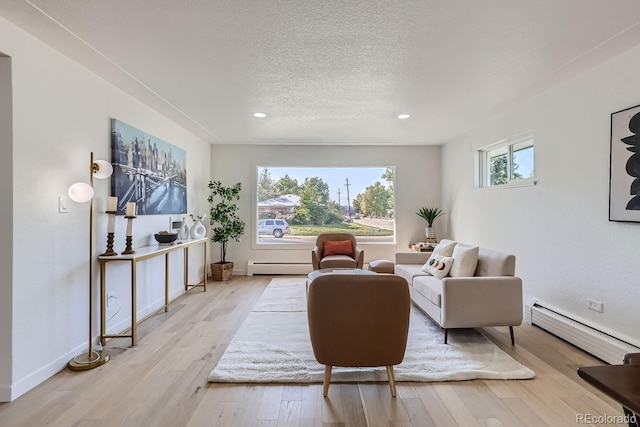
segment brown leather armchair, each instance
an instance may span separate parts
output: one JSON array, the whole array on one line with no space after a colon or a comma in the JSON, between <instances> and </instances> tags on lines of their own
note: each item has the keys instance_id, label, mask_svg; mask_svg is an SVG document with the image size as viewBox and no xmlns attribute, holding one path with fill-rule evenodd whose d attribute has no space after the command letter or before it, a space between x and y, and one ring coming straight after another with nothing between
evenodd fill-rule
<instances>
[{"instance_id":1,"label":"brown leather armchair","mask_svg":"<svg viewBox=\"0 0 640 427\"><path fill-rule=\"evenodd\" d=\"M364 251L358 247L355 237L349 233L325 233L317 236L316 245L312 251L312 264L314 270L326 268L362 268L364 259ZM351 240L351 253L347 254L333 255L325 255L324 245L328 241L334 242Z\"/></svg>"},{"instance_id":2,"label":"brown leather armchair","mask_svg":"<svg viewBox=\"0 0 640 427\"><path fill-rule=\"evenodd\" d=\"M317 277L310 282L308 290L308 318L311 342L316 360L326 366L323 385L323 396L327 396L333 366L354 367L370 367L385 366L392 396L396 396L395 380L392 366L401 363L404 357L409 327L410 299L408 285L402 277L391 275L338 274L325 274Z\"/></svg>"}]
</instances>

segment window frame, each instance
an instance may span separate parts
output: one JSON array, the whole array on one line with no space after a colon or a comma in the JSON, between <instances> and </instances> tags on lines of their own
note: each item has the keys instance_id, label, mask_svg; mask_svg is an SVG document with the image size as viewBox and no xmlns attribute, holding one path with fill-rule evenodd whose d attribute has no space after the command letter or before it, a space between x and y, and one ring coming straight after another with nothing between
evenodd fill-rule
<instances>
[{"instance_id":1,"label":"window frame","mask_svg":"<svg viewBox=\"0 0 640 427\"><path fill-rule=\"evenodd\" d=\"M481 189L511 188L514 187L535 185L537 181L535 179L535 141L533 131L528 131L523 133L497 142L479 149L475 151L476 162L476 183L475 187ZM490 159L489 154L501 149L506 149L507 173L507 182L502 184L491 184L490 163ZM513 161L514 153L529 148L533 148L533 156L531 176L526 178L513 178ZM514 147L530 141L530 143L520 148L516 149Z\"/></svg>"},{"instance_id":2,"label":"window frame","mask_svg":"<svg viewBox=\"0 0 640 427\"><path fill-rule=\"evenodd\" d=\"M272 169L283 168L306 168L346 169L355 168L353 169L385 168L392 167L394 172L394 189L397 185L397 179L396 175L398 167L394 164L384 163L378 164L348 165L333 165L319 164L309 165L303 162L297 162L292 164L289 162L252 162L252 167L251 178L252 184L251 188L252 208L254 220L248 229L251 233L251 248L257 250L304 250L313 249L317 236L313 236L312 241L304 241L297 243L267 243L261 242L258 233L259 210L258 191L257 187L259 176L259 168L268 168ZM375 246L380 245L396 245L398 237L397 208L394 200L393 217L393 232L391 241L368 241L367 236L355 236L359 246L363 247L369 245Z\"/></svg>"}]
</instances>

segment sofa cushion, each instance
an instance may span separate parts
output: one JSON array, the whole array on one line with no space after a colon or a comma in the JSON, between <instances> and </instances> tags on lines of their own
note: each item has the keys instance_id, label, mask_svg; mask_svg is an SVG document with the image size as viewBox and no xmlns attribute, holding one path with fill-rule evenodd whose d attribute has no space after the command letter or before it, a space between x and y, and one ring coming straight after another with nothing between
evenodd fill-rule
<instances>
[{"instance_id":1,"label":"sofa cushion","mask_svg":"<svg viewBox=\"0 0 640 427\"><path fill-rule=\"evenodd\" d=\"M342 241L328 241L324 242L323 251L323 257L334 255L353 255L353 246L351 240L344 240Z\"/></svg>"},{"instance_id":2,"label":"sofa cushion","mask_svg":"<svg viewBox=\"0 0 640 427\"><path fill-rule=\"evenodd\" d=\"M454 249L458 242L444 239L437 244L433 250L433 254L439 255L447 257L451 257Z\"/></svg>"},{"instance_id":3,"label":"sofa cushion","mask_svg":"<svg viewBox=\"0 0 640 427\"><path fill-rule=\"evenodd\" d=\"M431 276L427 273L421 271L422 264L396 264L395 269L395 274L405 278L409 285L411 285L415 277L424 276Z\"/></svg>"},{"instance_id":4,"label":"sofa cushion","mask_svg":"<svg viewBox=\"0 0 640 427\"><path fill-rule=\"evenodd\" d=\"M435 305L441 308L442 281L433 276L422 276L420 277L416 277L413 282L413 286L415 290Z\"/></svg>"},{"instance_id":5,"label":"sofa cushion","mask_svg":"<svg viewBox=\"0 0 640 427\"><path fill-rule=\"evenodd\" d=\"M453 264L449 273L451 277L473 277L478 261L479 247L462 244L459 244L454 247L452 256L453 258Z\"/></svg>"},{"instance_id":6,"label":"sofa cushion","mask_svg":"<svg viewBox=\"0 0 640 427\"><path fill-rule=\"evenodd\" d=\"M426 271L439 279L441 279L447 275L452 267L453 261L454 261L452 257L445 257L437 254L433 254L421 270Z\"/></svg>"}]
</instances>

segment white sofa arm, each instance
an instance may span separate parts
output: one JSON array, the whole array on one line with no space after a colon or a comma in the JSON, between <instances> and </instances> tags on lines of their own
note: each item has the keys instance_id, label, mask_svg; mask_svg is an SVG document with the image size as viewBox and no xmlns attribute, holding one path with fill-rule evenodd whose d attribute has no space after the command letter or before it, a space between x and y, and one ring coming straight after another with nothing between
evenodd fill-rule
<instances>
[{"instance_id":1,"label":"white sofa arm","mask_svg":"<svg viewBox=\"0 0 640 427\"><path fill-rule=\"evenodd\" d=\"M487 277L446 277L442 279L441 322L443 328L456 328L494 326L516 326L521 324L523 315L522 282L520 278L511 276L489 276Z\"/></svg>"},{"instance_id":2,"label":"white sofa arm","mask_svg":"<svg viewBox=\"0 0 640 427\"><path fill-rule=\"evenodd\" d=\"M417 264L424 265L432 254L432 252L397 252L395 255L395 265L402 264Z\"/></svg>"}]
</instances>

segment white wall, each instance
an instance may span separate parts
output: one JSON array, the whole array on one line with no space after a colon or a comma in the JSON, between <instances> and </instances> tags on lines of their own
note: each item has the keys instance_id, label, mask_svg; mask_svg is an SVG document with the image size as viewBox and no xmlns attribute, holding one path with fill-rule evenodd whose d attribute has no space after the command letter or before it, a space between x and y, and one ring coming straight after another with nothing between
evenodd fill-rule
<instances>
[{"instance_id":1,"label":"white wall","mask_svg":"<svg viewBox=\"0 0 640 427\"><path fill-rule=\"evenodd\" d=\"M3 237L0 241L0 401L5 401L9 399L8 387L11 383L11 355L12 345L11 338L12 316L12 289L13 255L12 251L13 231L11 226L13 218L12 203L7 203L13 199L12 124L11 95L11 59L0 54L0 146L3 154L0 158L0 196L5 203L0 203L0 215L3 232Z\"/></svg>"},{"instance_id":2,"label":"white wall","mask_svg":"<svg viewBox=\"0 0 640 427\"><path fill-rule=\"evenodd\" d=\"M396 186L397 244L359 244L365 251L365 261L382 258L392 259L395 252L408 250L408 243L424 240L425 221L414 214L420 207L427 205L438 205L440 201L440 148L436 146L426 147L407 146L397 147L375 146L348 146L344 147L328 146L280 146L214 145L211 153L212 179L221 181L225 186L240 182L243 186L240 203L240 215L247 225L246 232L241 242L231 241L228 246L227 261L234 261L234 274L245 274L247 261L311 262L310 249L254 249L251 244L255 231L256 206L255 179L255 166L396 166ZM219 245L212 245L212 261L219 259Z\"/></svg>"},{"instance_id":3,"label":"white wall","mask_svg":"<svg viewBox=\"0 0 640 427\"><path fill-rule=\"evenodd\" d=\"M638 309L640 298L640 275L638 271L638 250L640 239L640 223L608 222L610 122L610 113L640 104L640 81L636 75L640 65L640 46L550 90L499 118L486 122L477 130L444 146L442 156L444 209L449 212L448 236L459 240L513 253L517 256L517 274L523 278L525 302L535 299L546 302L591 324L640 345L640 315ZM474 150L530 129L534 129L536 186L507 189L474 189ZM587 309L587 297L604 302L604 313L598 313Z\"/></svg>"},{"instance_id":4,"label":"white wall","mask_svg":"<svg viewBox=\"0 0 640 427\"><path fill-rule=\"evenodd\" d=\"M11 397L15 398L63 368L72 357L88 348L88 234L89 222L88 205L69 203L70 213L58 214L58 196L65 196L70 183L89 180L89 153L94 150L96 159L110 159L110 118L117 118L188 151L188 212L200 212L206 207L207 184L210 174L210 145L88 71L0 17L0 50L11 57L13 69L13 258L13 335ZM138 265L138 282L148 284L137 293L140 316L160 305L163 297L164 266L161 257ZM129 274L124 265L108 270L108 289L117 296L122 309L110 322L110 330L127 327L129 323ZM106 247L105 201L110 191L109 180L95 180L94 252L99 255ZM152 242L152 233L168 229L169 215L139 216L134 222L134 248ZM181 253L177 252L171 256L172 296L179 294L182 288ZM125 220L117 217L115 248L119 252L124 249ZM200 251L193 251L193 282L202 274ZM6 394L6 360L1 353L0 386ZM98 289L98 265L94 262L94 289ZM10 346L4 333L0 332L0 347ZM94 336L98 334L98 309L94 313Z\"/></svg>"}]
</instances>

